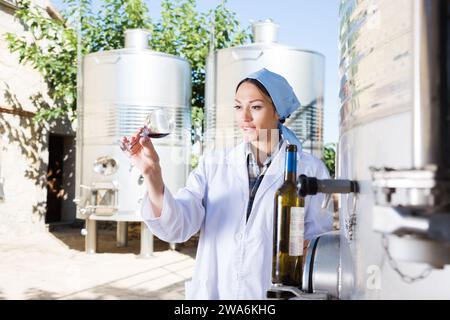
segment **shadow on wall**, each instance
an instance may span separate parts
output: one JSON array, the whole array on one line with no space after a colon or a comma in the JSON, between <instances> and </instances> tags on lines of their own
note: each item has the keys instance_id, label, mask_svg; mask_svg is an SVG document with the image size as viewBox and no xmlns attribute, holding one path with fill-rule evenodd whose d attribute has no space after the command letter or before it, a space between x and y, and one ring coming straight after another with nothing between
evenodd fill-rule
<instances>
[{"instance_id":1,"label":"shadow on wall","mask_svg":"<svg viewBox=\"0 0 450 320\"><path fill-rule=\"evenodd\" d=\"M38 187L43 189L47 188L49 182L47 178L48 170L48 159L44 159L42 156L47 154L49 139L49 134L56 128L61 125L55 122L49 124L33 121L34 113L29 111L25 110L15 94L11 90L9 86L5 83L6 88L4 92L4 97L9 109L0 113L0 135L6 137L8 145L13 144L18 147L23 157L27 161L28 165L24 173L24 177L32 181ZM38 93L30 97L32 104L37 111L50 108L49 104L44 99L42 93ZM33 215L40 220L45 218L47 204L45 200L39 201L32 206ZM10 121L13 119L17 121Z\"/></svg>"}]
</instances>

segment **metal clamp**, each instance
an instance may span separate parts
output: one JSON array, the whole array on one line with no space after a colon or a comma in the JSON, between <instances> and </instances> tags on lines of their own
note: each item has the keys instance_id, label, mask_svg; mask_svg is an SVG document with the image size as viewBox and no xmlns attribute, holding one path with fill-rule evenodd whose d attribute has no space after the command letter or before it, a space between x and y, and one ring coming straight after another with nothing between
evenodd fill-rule
<instances>
[{"instance_id":1,"label":"metal clamp","mask_svg":"<svg viewBox=\"0 0 450 320\"><path fill-rule=\"evenodd\" d=\"M408 276L401 272L395 259L405 261L426 263L436 268L441 268L445 265L450 263L450 256L447 252L450 241L450 211L448 213L450 192L450 181L448 172L441 171L435 166L429 166L421 169L396 170L388 168L377 169L371 168L372 174L372 182L375 199L372 224L374 231L382 233L382 243L391 266L401 277L406 282L411 283L425 278L429 273L429 269L425 269L421 274L415 277ZM390 247L387 238L390 234Z\"/></svg>"},{"instance_id":2,"label":"metal clamp","mask_svg":"<svg viewBox=\"0 0 450 320\"><path fill-rule=\"evenodd\" d=\"M379 169L372 169L373 184L376 204L374 209L373 224L374 230L380 232L388 234L414 234L426 237L433 240L450 242L450 214L444 209L448 207L450 192L450 182L443 174L438 172L436 167L431 167L419 170L395 170L387 168Z\"/></svg>"},{"instance_id":3,"label":"metal clamp","mask_svg":"<svg viewBox=\"0 0 450 320\"><path fill-rule=\"evenodd\" d=\"M389 168L380 168L382 169L371 168L372 174L372 183L374 190L375 198L375 202L380 205L409 207L420 208L427 208L445 205L449 202L448 197L450 194L450 177L444 178L443 173L439 173L435 166L431 166L423 169L397 170Z\"/></svg>"}]
</instances>

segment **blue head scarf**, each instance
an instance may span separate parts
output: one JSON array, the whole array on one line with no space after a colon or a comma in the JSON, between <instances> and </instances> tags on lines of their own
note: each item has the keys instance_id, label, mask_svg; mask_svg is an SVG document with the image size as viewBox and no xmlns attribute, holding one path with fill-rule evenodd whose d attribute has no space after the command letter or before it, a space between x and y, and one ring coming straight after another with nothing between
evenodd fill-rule
<instances>
[{"instance_id":1,"label":"blue head scarf","mask_svg":"<svg viewBox=\"0 0 450 320\"><path fill-rule=\"evenodd\" d=\"M256 80L263 85L269 94L275 107L276 111L282 121L288 117L301 105L292 88L286 79L280 75L279 75L264 68L254 73L250 74L247 78ZM295 134L295 133L279 122L278 127L283 137L288 143L297 145L298 152L302 151L302 144Z\"/></svg>"}]
</instances>

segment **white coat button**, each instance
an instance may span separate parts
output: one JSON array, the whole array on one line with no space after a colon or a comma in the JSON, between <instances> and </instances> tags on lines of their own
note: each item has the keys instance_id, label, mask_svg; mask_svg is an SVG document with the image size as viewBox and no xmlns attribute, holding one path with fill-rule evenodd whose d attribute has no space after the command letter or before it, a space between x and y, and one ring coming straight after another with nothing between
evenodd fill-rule
<instances>
[{"instance_id":1,"label":"white coat button","mask_svg":"<svg viewBox=\"0 0 450 320\"><path fill-rule=\"evenodd\" d=\"M242 233L238 233L235 235L235 239L238 241L242 240L242 236L243 238Z\"/></svg>"}]
</instances>

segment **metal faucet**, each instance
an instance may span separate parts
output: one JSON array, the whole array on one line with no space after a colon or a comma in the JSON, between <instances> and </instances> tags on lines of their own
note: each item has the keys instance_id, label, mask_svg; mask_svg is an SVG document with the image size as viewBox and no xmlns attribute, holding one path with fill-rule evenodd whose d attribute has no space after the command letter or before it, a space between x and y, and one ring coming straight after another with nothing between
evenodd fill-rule
<instances>
[{"instance_id":1,"label":"metal faucet","mask_svg":"<svg viewBox=\"0 0 450 320\"><path fill-rule=\"evenodd\" d=\"M330 200L332 194L336 194L359 193L359 186L357 181L348 180L330 179L326 179L320 180L316 178L312 177L308 177L305 175L299 175L297 182L297 189L300 196L304 197L308 195L315 195L318 193L322 193L326 195L323 203L322 204L322 208L327 207Z\"/></svg>"}]
</instances>

